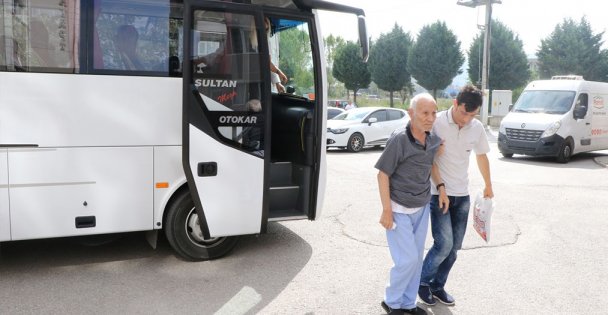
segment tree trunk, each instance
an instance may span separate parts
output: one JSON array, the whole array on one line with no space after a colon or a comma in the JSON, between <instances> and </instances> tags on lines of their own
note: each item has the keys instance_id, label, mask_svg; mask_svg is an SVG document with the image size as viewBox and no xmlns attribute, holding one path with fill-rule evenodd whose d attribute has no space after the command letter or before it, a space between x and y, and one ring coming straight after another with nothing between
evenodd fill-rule
<instances>
[{"instance_id":1,"label":"tree trunk","mask_svg":"<svg viewBox=\"0 0 608 315\"><path fill-rule=\"evenodd\" d=\"M392 108L394 107L393 100L393 91L389 91L390 101L390 107Z\"/></svg>"}]
</instances>

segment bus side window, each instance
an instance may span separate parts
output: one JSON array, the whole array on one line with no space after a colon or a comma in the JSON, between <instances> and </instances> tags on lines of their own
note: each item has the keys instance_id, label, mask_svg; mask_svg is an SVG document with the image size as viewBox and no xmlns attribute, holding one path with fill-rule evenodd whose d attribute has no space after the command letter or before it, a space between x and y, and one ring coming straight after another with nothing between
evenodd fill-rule
<instances>
[{"instance_id":1,"label":"bus side window","mask_svg":"<svg viewBox=\"0 0 608 315\"><path fill-rule=\"evenodd\" d=\"M3 49L1 64L5 64L7 71L54 72L78 72L78 52L79 42L80 0L67 0L62 2L30 1L4 1L4 8L1 12Z\"/></svg>"}]
</instances>

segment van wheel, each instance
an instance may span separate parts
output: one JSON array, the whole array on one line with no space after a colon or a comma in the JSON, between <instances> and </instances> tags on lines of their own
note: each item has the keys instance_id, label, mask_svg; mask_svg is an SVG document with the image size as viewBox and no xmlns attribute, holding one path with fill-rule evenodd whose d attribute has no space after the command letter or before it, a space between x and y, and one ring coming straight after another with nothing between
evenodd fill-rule
<instances>
[{"instance_id":1,"label":"van wheel","mask_svg":"<svg viewBox=\"0 0 608 315\"><path fill-rule=\"evenodd\" d=\"M207 260L222 257L232 250L238 241L238 237L235 236L204 239L194 204L189 192L187 191L177 197L168 209L165 221L165 233L168 241L177 254L186 260L195 261Z\"/></svg>"},{"instance_id":2,"label":"van wheel","mask_svg":"<svg viewBox=\"0 0 608 315\"><path fill-rule=\"evenodd\" d=\"M504 156L502 157L508 158L512 158L514 154L512 153L500 153Z\"/></svg>"},{"instance_id":3,"label":"van wheel","mask_svg":"<svg viewBox=\"0 0 608 315\"><path fill-rule=\"evenodd\" d=\"M557 157L557 161L560 163L567 163L570 161L572 154L572 145L570 141L565 141L560 150Z\"/></svg>"},{"instance_id":4,"label":"van wheel","mask_svg":"<svg viewBox=\"0 0 608 315\"><path fill-rule=\"evenodd\" d=\"M357 152L361 151L364 145L364 138L362 134L358 133L353 133L350 137L348 141L347 149L352 152Z\"/></svg>"}]
</instances>

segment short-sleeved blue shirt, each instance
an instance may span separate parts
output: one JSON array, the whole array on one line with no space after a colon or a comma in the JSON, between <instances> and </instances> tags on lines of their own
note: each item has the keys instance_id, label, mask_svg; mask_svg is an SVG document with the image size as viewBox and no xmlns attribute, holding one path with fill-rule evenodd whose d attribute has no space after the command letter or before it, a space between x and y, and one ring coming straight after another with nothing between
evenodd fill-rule
<instances>
[{"instance_id":1,"label":"short-sleeved blue shirt","mask_svg":"<svg viewBox=\"0 0 608 315\"><path fill-rule=\"evenodd\" d=\"M410 127L410 122L406 127L400 130L395 131L389 139L383 152L376 164L375 167L389 176L390 182L390 199L405 207L413 208L425 206L431 199L430 182L431 169L434 157L441 144L441 139L433 133L427 133L424 146L413 137Z\"/></svg>"}]
</instances>

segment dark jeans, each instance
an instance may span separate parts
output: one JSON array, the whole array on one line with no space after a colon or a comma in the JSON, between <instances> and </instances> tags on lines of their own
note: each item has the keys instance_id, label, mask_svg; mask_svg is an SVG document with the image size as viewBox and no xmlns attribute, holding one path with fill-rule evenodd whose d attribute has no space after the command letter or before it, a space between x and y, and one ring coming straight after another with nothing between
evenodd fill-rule
<instances>
[{"instance_id":1,"label":"dark jeans","mask_svg":"<svg viewBox=\"0 0 608 315\"><path fill-rule=\"evenodd\" d=\"M444 215L438 204L438 196L433 194L430 204L430 211L432 235L434 240L433 245L424 259L421 277L421 285L425 285L430 286L432 292L443 289L445 285L450 271L457 257L457 251L461 248L467 225L468 216L470 205L470 200L469 196L448 196L450 203L448 212Z\"/></svg>"}]
</instances>

